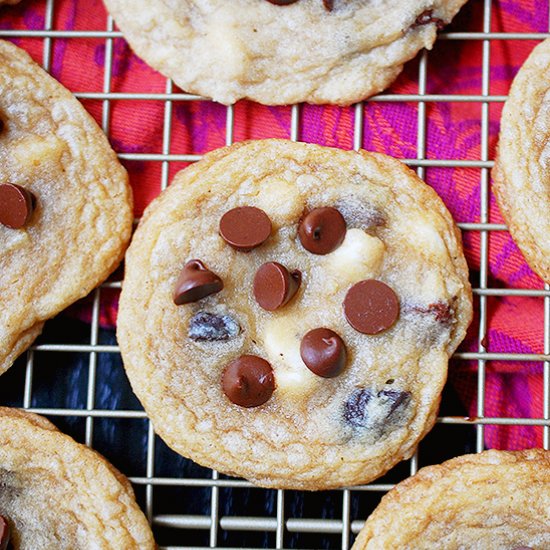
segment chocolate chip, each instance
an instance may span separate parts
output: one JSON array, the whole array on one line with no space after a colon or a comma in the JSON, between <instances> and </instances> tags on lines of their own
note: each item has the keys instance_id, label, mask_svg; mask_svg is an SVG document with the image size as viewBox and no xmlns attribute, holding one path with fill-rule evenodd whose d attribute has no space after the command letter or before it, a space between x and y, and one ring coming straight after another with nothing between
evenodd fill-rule
<instances>
[{"instance_id":1,"label":"chocolate chip","mask_svg":"<svg viewBox=\"0 0 550 550\"><path fill-rule=\"evenodd\" d=\"M298 231L299 238L304 248L313 254L322 255L328 254L338 248L342 243L346 234L346 223L342 215L336 208L330 207L323 207L312 210L301 220Z\"/></svg>"},{"instance_id":2,"label":"chocolate chip","mask_svg":"<svg viewBox=\"0 0 550 550\"><path fill-rule=\"evenodd\" d=\"M211 271L199 260L193 259L186 263L176 283L173 299L176 305L180 305L198 301L223 289L223 283L219 276Z\"/></svg>"},{"instance_id":3,"label":"chocolate chip","mask_svg":"<svg viewBox=\"0 0 550 550\"><path fill-rule=\"evenodd\" d=\"M450 325L454 317L454 312L449 304L441 301L434 303L430 304L426 307L420 306L413 306L408 308L410 311L421 314L425 315L429 315L433 316L436 321L444 325Z\"/></svg>"},{"instance_id":4,"label":"chocolate chip","mask_svg":"<svg viewBox=\"0 0 550 550\"><path fill-rule=\"evenodd\" d=\"M415 21L412 26L412 28L416 28L422 26L433 23L435 24L438 30L442 30L447 24L444 20L433 16L433 10L431 9L425 11L417 17Z\"/></svg>"},{"instance_id":5,"label":"chocolate chip","mask_svg":"<svg viewBox=\"0 0 550 550\"><path fill-rule=\"evenodd\" d=\"M34 210L35 200L34 195L29 191L23 187L13 184L2 184L0 187L0 223L8 227L15 229L19 229L25 226L29 222Z\"/></svg>"},{"instance_id":6,"label":"chocolate chip","mask_svg":"<svg viewBox=\"0 0 550 550\"><path fill-rule=\"evenodd\" d=\"M334 6L334 0L323 0L323 4L326 10L328 11L332 11Z\"/></svg>"},{"instance_id":7,"label":"chocolate chip","mask_svg":"<svg viewBox=\"0 0 550 550\"><path fill-rule=\"evenodd\" d=\"M346 295L343 306L346 318L352 327L359 332L370 335L378 334L392 327L399 316L399 301L394 291L383 282L371 279L362 281L352 286Z\"/></svg>"},{"instance_id":8,"label":"chocolate chip","mask_svg":"<svg viewBox=\"0 0 550 550\"><path fill-rule=\"evenodd\" d=\"M257 272L254 279L253 288L255 299L262 308L268 311L273 311L287 304L297 292L301 283L301 272L296 270L290 273L287 268L276 262L268 262L260 267Z\"/></svg>"},{"instance_id":9,"label":"chocolate chip","mask_svg":"<svg viewBox=\"0 0 550 550\"><path fill-rule=\"evenodd\" d=\"M251 355L243 355L227 365L222 376L222 385L223 391L231 402L242 407L250 408L260 406L269 400L272 395L275 388L275 382L272 368L268 362L259 357Z\"/></svg>"},{"instance_id":10,"label":"chocolate chip","mask_svg":"<svg viewBox=\"0 0 550 550\"><path fill-rule=\"evenodd\" d=\"M365 388L357 390L351 394L350 398L346 401L344 409L344 417L347 423L355 427L365 426L367 418L367 406L375 394L372 390Z\"/></svg>"},{"instance_id":11,"label":"chocolate chip","mask_svg":"<svg viewBox=\"0 0 550 550\"><path fill-rule=\"evenodd\" d=\"M4 122L1 117L0 120L0 135L3 131L5 126Z\"/></svg>"},{"instance_id":12,"label":"chocolate chip","mask_svg":"<svg viewBox=\"0 0 550 550\"><path fill-rule=\"evenodd\" d=\"M10 537L10 528L6 518L0 515L0 550L7 550Z\"/></svg>"},{"instance_id":13,"label":"chocolate chip","mask_svg":"<svg viewBox=\"0 0 550 550\"><path fill-rule=\"evenodd\" d=\"M199 311L190 319L188 335L191 340L198 341L227 341L239 335L241 329L238 323L229 315L219 315L203 311Z\"/></svg>"},{"instance_id":14,"label":"chocolate chip","mask_svg":"<svg viewBox=\"0 0 550 550\"><path fill-rule=\"evenodd\" d=\"M386 422L392 420L396 411L407 406L410 400L411 396L409 392L397 390L382 390L376 393L373 389L364 388L354 391L344 405L344 418L351 427L374 428L374 423L382 421Z\"/></svg>"},{"instance_id":15,"label":"chocolate chip","mask_svg":"<svg viewBox=\"0 0 550 550\"><path fill-rule=\"evenodd\" d=\"M271 233L272 227L271 221L265 212L259 208L248 206L234 208L224 214L220 221L219 230L221 236L229 245L238 250L243 251L249 251L263 244L269 237Z\"/></svg>"},{"instance_id":16,"label":"chocolate chip","mask_svg":"<svg viewBox=\"0 0 550 550\"><path fill-rule=\"evenodd\" d=\"M301 357L305 364L311 371L319 376L326 378L330 378L338 376L345 367L347 355L345 344L340 336L332 330L325 328L318 328L308 332L303 338L301 343L300 350Z\"/></svg>"},{"instance_id":17,"label":"chocolate chip","mask_svg":"<svg viewBox=\"0 0 550 550\"><path fill-rule=\"evenodd\" d=\"M269 0L267 1L275 5L282 6L290 5L300 0Z\"/></svg>"}]
</instances>

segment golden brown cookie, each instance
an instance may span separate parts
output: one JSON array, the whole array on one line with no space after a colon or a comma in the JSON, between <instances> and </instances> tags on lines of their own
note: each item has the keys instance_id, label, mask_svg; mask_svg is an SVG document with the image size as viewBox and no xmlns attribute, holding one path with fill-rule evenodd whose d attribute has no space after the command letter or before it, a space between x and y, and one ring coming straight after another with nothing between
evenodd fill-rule
<instances>
[{"instance_id":1,"label":"golden brown cookie","mask_svg":"<svg viewBox=\"0 0 550 550\"><path fill-rule=\"evenodd\" d=\"M550 283L550 127L549 121L550 114L550 38L535 48L515 78L502 114L497 160L493 174L496 194L500 208L513 237L532 269L546 282Z\"/></svg>"},{"instance_id":2,"label":"golden brown cookie","mask_svg":"<svg viewBox=\"0 0 550 550\"><path fill-rule=\"evenodd\" d=\"M204 465L272 487L319 489L368 482L413 454L417 444L434 423L447 371L448 359L463 338L472 314L471 292L459 232L438 195L403 164L382 154L352 152L280 140L241 143L209 154L201 161L178 174L170 187L148 207L127 254L117 332L128 378L162 438L176 451Z\"/></svg>"},{"instance_id":3,"label":"golden brown cookie","mask_svg":"<svg viewBox=\"0 0 550 550\"><path fill-rule=\"evenodd\" d=\"M58 431L49 421L42 417L18 410L0 407L0 548L8 537L15 550L74 550L95 548L116 550L125 549L146 550L156 548L148 522L136 503L130 482L99 454Z\"/></svg>"},{"instance_id":4,"label":"golden brown cookie","mask_svg":"<svg viewBox=\"0 0 550 550\"><path fill-rule=\"evenodd\" d=\"M0 261L0 292L2 296L2 309L0 313L0 375L29 346L40 332L44 321L87 294L110 274L120 262L130 237L132 225L132 198L127 176L105 136L74 96L44 71L22 50L7 42L0 41Z\"/></svg>"},{"instance_id":5,"label":"golden brown cookie","mask_svg":"<svg viewBox=\"0 0 550 550\"><path fill-rule=\"evenodd\" d=\"M353 546L353 550L405 549L418 550L487 550L544 550L550 547L550 451L534 449L520 452L492 451L455 458L440 465L422 468L416 475L400 483L386 495L366 523Z\"/></svg>"},{"instance_id":6,"label":"golden brown cookie","mask_svg":"<svg viewBox=\"0 0 550 550\"><path fill-rule=\"evenodd\" d=\"M466 0L293 0L142 0L137 8L134 0L104 0L108 9L136 53L187 92L198 93L228 105L244 97L266 104L288 104L297 102L351 104L387 88L400 73L405 62L411 59L423 48L432 49L438 31L451 21Z\"/></svg>"}]
</instances>

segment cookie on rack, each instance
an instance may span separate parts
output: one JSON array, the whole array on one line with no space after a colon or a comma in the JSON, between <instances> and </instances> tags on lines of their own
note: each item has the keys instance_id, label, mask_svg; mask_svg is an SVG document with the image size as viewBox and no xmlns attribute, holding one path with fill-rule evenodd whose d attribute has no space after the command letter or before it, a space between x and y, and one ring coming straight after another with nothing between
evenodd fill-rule
<instances>
[{"instance_id":1,"label":"cookie on rack","mask_svg":"<svg viewBox=\"0 0 550 550\"><path fill-rule=\"evenodd\" d=\"M438 195L400 162L385 155L363 152L359 153L281 140L244 142L206 155L203 160L179 173L170 187L148 207L127 253L118 322L118 336L126 371L157 432L173 449L203 465L251 480L261 486L315 490L367 482L381 475L402 459L408 458L435 421L450 356L463 338L472 315L471 291L459 231Z\"/></svg>"},{"instance_id":2,"label":"cookie on rack","mask_svg":"<svg viewBox=\"0 0 550 550\"><path fill-rule=\"evenodd\" d=\"M0 41L0 239L1 249L0 292L2 296L2 310L0 314L0 375L29 346L41 331L44 321L87 294L107 277L119 264L130 237L132 226L132 198L127 175L103 133L73 95L45 72L22 50L8 42Z\"/></svg>"},{"instance_id":3,"label":"cookie on rack","mask_svg":"<svg viewBox=\"0 0 550 550\"><path fill-rule=\"evenodd\" d=\"M384 548L457 550L464 548L472 549L541 550L550 547L550 451L534 449L512 452L491 450L475 455L467 455L452 459L440 465L422 468L416 475L400 483L386 495L366 523L353 546L353 550L364 550Z\"/></svg>"},{"instance_id":4,"label":"cookie on rack","mask_svg":"<svg viewBox=\"0 0 550 550\"><path fill-rule=\"evenodd\" d=\"M550 114L550 81L547 76L550 70L550 38L535 48L515 78L503 109L497 159L493 174L496 194L501 211L509 227L512 236L531 267L545 282L550 283L550 126L548 121Z\"/></svg>"},{"instance_id":5,"label":"cookie on rack","mask_svg":"<svg viewBox=\"0 0 550 550\"><path fill-rule=\"evenodd\" d=\"M118 550L122 548L140 550L155 549L155 544L148 522L135 501L133 490L128 480L99 454L60 432L45 418L19 410L0 407L0 548L9 548L8 541L19 550L39 550L46 549L71 550L95 548Z\"/></svg>"},{"instance_id":6,"label":"cookie on rack","mask_svg":"<svg viewBox=\"0 0 550 550\"><path fill-rule=\"evenodd\" d=\"M438 31L450 22L467 0L410 0L403 2L392 0L274 0L149 0L142 1L138 10L132 0L103 0L106 6L136 53L187 92L197 93L226 104L245 98L271 105L303 102L347 105L386 89L402 71L404 63L411 59L423 48L432 48Z\"/></svg>"}]
</instances>

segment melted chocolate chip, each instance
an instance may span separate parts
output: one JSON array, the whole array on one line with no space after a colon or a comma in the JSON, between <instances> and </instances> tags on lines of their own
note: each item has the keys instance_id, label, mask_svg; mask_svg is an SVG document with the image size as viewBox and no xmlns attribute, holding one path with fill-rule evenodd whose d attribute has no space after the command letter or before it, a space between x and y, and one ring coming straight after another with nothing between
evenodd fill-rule
<instances>
[{"instance_id":1,"label":"melted chocolate chip","mask_svg":"<svg viewBox=\"0 0 550 550\"><path fill-rule=\"evenodd\" d=\"M176 283L173 299L176 305L180 305L198 301L212 294L219 292L223 289L223 283L219 276L211 271L199 260L193 259L186 263Z\"/></svg>"},{"instance_id":2,"label":"melted chocolate chip","mask_svg":"<svg viewBox=\"0 0 550 550\"><path fill-rule=\"evenodd\" d=\"M227 341L239 335L241 329L238 323L229 315L219 315L203 311L199 311L190 319L188 335L191 340L198 341Z\"/></svg>"},{"instance_id":3,"label":"melted chocolate chip","mask_svg":"<svg viewBox=\"0 0 550 550\"><path fill-rule=\"evenodd\" d=\"M347 355L345 344L340 336L332 330L325 328L318 328L308 332L302 340L300 348L301 357L308 369L319 376L326 378L330 378L338 376L345 367Z\"/></svg>"},{"instance_id":4,"label":"melted chocolate chip","mask_svg":"<svg viewBox=\"0 0 550 550\"><path fill-rule=\"evenodd\" d=\"M268 262L260 267L257 272L254 279L253 288L254 295L257 302L262 308L268 311L273 311L287 304L297 292L301 283L301 272L296 270L291 273L287 268L276 262Z\"/></svg>"},{"instance_id":5,"label":"melted chocolate chip","mask_svg":"<svg viewBox=\"0 0 550 550\"><path fill-rule=\"evenodd\" d=\"M311 211L301 220L298 231L299 238L303 247L310 252L317 255L325 255L331 253L341 245L345 238L347 229L345 220L341 214L336 208L330 207L321 207Z\"/></svg>"},{"instance_id":6,"label":"melted chocolate chip","mask_svg":"<svg viewBox=\"0 0 550 550\"><path fill-rule=\"evenodd\" d=\"M370 413L374 412L374 416L379 422L381 418L385 421L390 421L397 411L406 407L410 400L411 396L409 392L397 390L382 390L378 392L368 388L365 388L354 391L344 405L344 418L348 424L354 427L368 428L373 427Z\"/></svg>"},{"instance_id":7,"label":"melted chocolate chip","mask_svg":"<svg viewBox=\"0 0 550 550\"><path fill-rule=\"evenodd\" d=\"M433 10L431 9L425 11L417 17L411 28L415 28L433 23L435 24L438 30L442 30L447 24L444 20L433 16Z\"/></svg>"},{"instance_id":8,"label":"melted chocolate chip","mask_svg":"<svg viewBox=\"0 0 550 550\"><path fill-rule=\"evenodd\" d=\"M334 0L323 0L323 4L326 10L328 11L332 11L334 7Z\"/></svg>"},{"instance_id":9,"label":"melted chocolate chip","mask_svg":"<svg viewBox=\"0 0 550 550\"><path fill-rule=\"evenodd\" d=\"M411 311L425 315L430 315L434 317L436 321L444 325L449 325L452 323L454 316L454 312L449 303L441 302L437 302L428 305L427 307L417 306L413 306L409 308Z\"/></svg>"},{"instance_id":10,"label":"melted chocolate chip","mask_svg":"<svg viewBox=\"0 0 550 550\"><path fill-rule=\"evenodd\" d=\"M0 223L12 229L19 229L25 226L29 222L34 210L36 201L33 194L23 187L13 184L2 184L0 187Z\"/></svg>"},{"instance_id":11,"label":"melted chocolate chip","mask_svg":"<svg viewBox=\"0 0 550 550\"><path fill-rule=\"evenodd\" d=\"M0 550L7 550L10 537L10 528L6 518L0 515Z\"/></svg>"},{"instance_id":12,"label":"melted chocolate chip","mask_svg":"<svg viewBox=\"0 0 550 550\"><path fill-rule=\"evenodd\" d=\"M271 221L265 212L259 208L248 206L234 208L224 214L220 221L219 230L221 236L228 244L237 250L244 251L249 251L263 244L269 237L271 233L272 227Z\"/></svg>"},{"instance_id":13,"label":"melted chocolate chip","mask_svg":"<svg viewBox=\"0 0 550 550\"><path fill-rule=\"evenodd\" d=\"M231 402L242 407L248 408L260 406L269 400L272 395L275 388L275 382L272 368L268 362L259 357L251 355L244 355L230 362L225 369L222 376L222 389Z\"/></svg>"},{"instance_id":14,"label":"melted chocolate chip","mask_svg":"<svg viewBox=\"0 0 550 550\"><path fill-rule=\"evenodd\" d=\"M399 301L394 291L387 285L380 281L370 279L358 283L351 287L346 296L343 304L345 317L354 329L364 334L375 335L391 328L399 317Z\"/></svg>"},{"instance_id":15,"label":"melted chocolate chip","mask_svg":"<svg viewBox=\"0 0 550 550\"><path fill-rule=\"evenodd\" d=\"M3 131L5 126L5 124L1 117L0 120L0 135Z\"/></svg>"}]
</instances>

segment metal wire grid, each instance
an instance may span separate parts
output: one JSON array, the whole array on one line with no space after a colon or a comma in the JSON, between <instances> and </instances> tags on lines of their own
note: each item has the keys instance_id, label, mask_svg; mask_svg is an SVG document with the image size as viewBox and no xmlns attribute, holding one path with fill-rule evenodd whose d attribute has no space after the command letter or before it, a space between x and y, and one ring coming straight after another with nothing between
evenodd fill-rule
<instances>
[{"instance_id":1,"label":"metal wire grid","mask_svg":"<svg viewBox=\"0 0 550 550\"><path fill-rule=\"evenodd\" d=\"M417 159L401 159L410 166L415 167L420 177L424 177L425 169L431 167L477 168L481 170L480 185L480 200L481 214L479 223L459 223L461 230L479 232L481 245L479 281L474 293L479 304L478 352L456 353L454 359L478 361L478 396L477 417L473 419L451 416L438 417L438 423L472 425L476 426L476 451L481 452L484 447L484 428L488 425L543 426L543 448L550 449L550 284L541 289L501 289L488 287L489 232L507 230L506 225L489 223L489 190L490 170L494 164L489 157L489 104L505 102L506 96L490 94L491 42L495 40L541 40L549 37L548 33L505 33L491 32L492 0L479 0L483 5L483 32L444 32L439 39L458 41L473 40L482 42L482 90L480 95L461 95L427 94L428 52L421 53L418 74L418 94L396 95L382 94L368 100L376 102L413 102L418 104ZM351 491L387 492L393 484L374 483L341 491L342 505L342 519L292 518L285 515L284 491L278 490L276 496L276 517L219 517L219 493L222 488L254 487L246 481L220 478L217 472L212 471L210 479L155 477L155 438L152 425L148 422L146 476L129 478L136 487L145 486L145 512L152 525L209 531L209 547L217 548L219 530L248 531L265 531L275 533L275 549L284 548L285 532L310 532L341 535L341 549L349 549L352 535L358 533L363 523L362 518L352 521L350 511ZM111 282L103 285L94 292L89 345L48 344L35 345L27 353L23 401L23 407L37 413L55 417L83 417L85 421L85 444L92 446L95 419L147 419L144 411L124 410L102 410L95 408L98 353L119 354L117 345L100 345L98 340L101 288L120 288L121 282ZM122 37L122 33L114 31L113 20L108 16L105 30L63 31L53 29L55 0L46 0L44 30L0 30L1 38L30 37L43 39L43 67L49 71L52 57L52 40L58 38L92 38L105 40L105 67L102 93L76 93L77 98L102 100L102 128L108 136L110 128L111 100L164 100L163 146L161 154L119 153L122 160L158 161L162 163L161 188L165 189L169 182L169 163L174 161L195 162L202 156L191 154L171 154L173 102L203 100L200 96L173 92L172 82L167 79L165 93L112 93L113 39ZM486 362L495 360L543 362L544 389L542 418L493 418L485 416L485 394ZM544 353L539 354L488 353L484 344L488 328L487 299L492 296L522 296L539 297L544 300ZM427 102L468 102L481 104L481 152L479 160L426 159ZM76 352L89 354L86 409L32 408L34 356L36 352ZM208 487L211 492L210 515L154 515L155 487ZM353 148L358 150L363 143L364 113L362 103L355 106ZM300 140L300 106L292 106L289 139ZM234 109L231 105L226 112L226 145L234 142ZM418 453L409 462L411 476L418 470ZM180 550L191 547L172 546L165 550Z\"/></svg>"}]
</instances>

